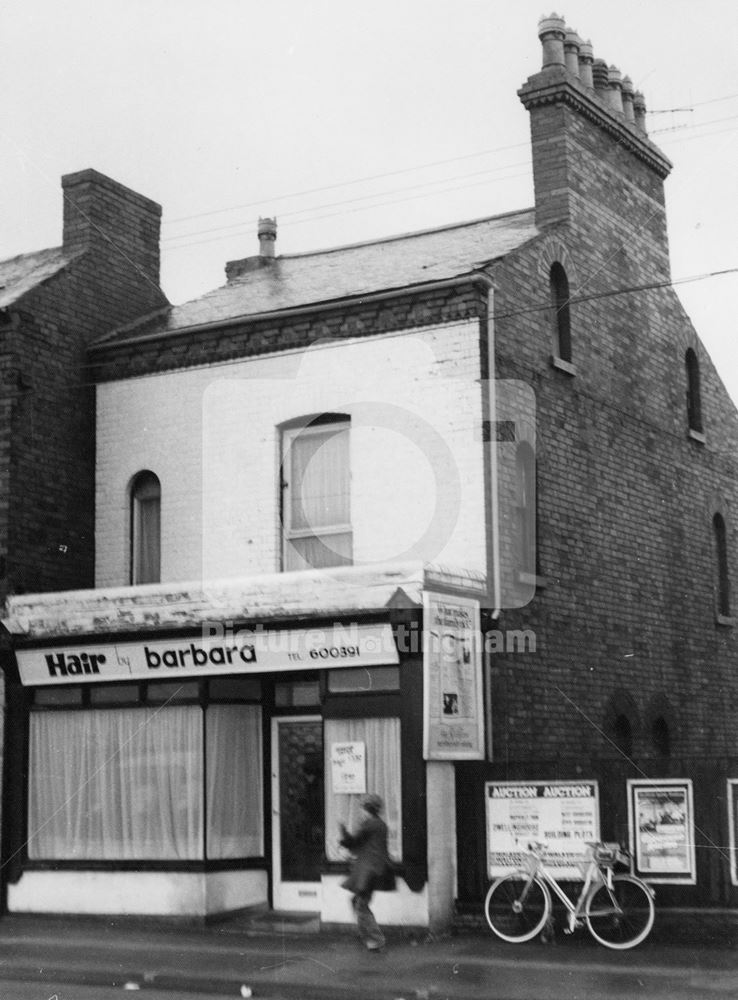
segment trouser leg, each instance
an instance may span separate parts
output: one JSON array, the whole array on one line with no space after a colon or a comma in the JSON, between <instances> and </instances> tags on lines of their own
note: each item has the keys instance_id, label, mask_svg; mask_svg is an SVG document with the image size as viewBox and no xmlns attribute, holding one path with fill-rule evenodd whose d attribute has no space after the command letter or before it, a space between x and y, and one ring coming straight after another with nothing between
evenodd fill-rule
<instances>
[{"instance_id":1,"label":"trouser leg","mask_svg":"<svg viewBox=\"0 0 738 1000\"><path fill-rule=\"evenodd\" d=\"M369 905L371 898L371 894L367 896L359 895L353 896L353 906L355 911L358 928L363 941L369 949L377 949L383 947L385 943L385 937L378 925Z\"/></svg>"}]
</instances>

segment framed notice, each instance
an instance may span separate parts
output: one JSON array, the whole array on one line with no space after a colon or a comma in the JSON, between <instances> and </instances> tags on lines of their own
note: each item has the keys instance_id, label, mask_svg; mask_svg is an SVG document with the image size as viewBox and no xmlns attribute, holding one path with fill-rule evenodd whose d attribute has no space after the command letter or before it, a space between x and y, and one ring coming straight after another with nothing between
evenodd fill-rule
<instances>
[{"instance_id":1,"label":"framed notice","mask_svg":"<svg viewBox=\"0 0 738 1000\"><path fill-rule=\"evenodd\" d=\"M426 760L479 760L485 757L482 668L482 653L480 635L480 604L475 599L424 592L423 666L424 670L424 756Z\"/></svg>"},{"instance_id":2,"label":"framed notice","mask_svg":"<svg viewBox=\"0 0 738 1000\"><path fill-rule=\"evenodd\" d=\"M649 882L689 884L696 884L692 782L688 779L667 779L651 780L629 779L628 784L628 813L631 853L635 874Z\"/></svg>"},{"instance_id":3,"label":"framed notice","mask_svg":"<svg viewBox=\"0 0 738 1000\"><path fill-rule=\"evenodd\" d=\"M331 743L330 754L332 782L332 790L334 794L366 794L366 756L365 743L357 741L347 741Z\"/></svg>"},{"instance_id":4,"label":"framed notice","mask_svg":"<svg viewBox=\"0 0 738 1000\"><path fill-rule=\"evenodd\" d=\"M582 880L589 844L600 840L598 784L594 780L551 782L489 782L485 784L488 872L490 878L499 876L519 867L523 864L529 844L534 842L546 844L545 862L560 879Z\"/></svg>"},{"instance_id":5,"label":"framed notice","mask_svg":"<svg viewBox=\"0 0 738 1000\"><path fill-rule=\"evenodd\" d=\"M738 778L736 779L728 779L727 786L727 798L729 814L729 840L731 881L733 885L738 885L738 863L736 839L736 835L738 831Z\"/></svg>"}]
</instances>

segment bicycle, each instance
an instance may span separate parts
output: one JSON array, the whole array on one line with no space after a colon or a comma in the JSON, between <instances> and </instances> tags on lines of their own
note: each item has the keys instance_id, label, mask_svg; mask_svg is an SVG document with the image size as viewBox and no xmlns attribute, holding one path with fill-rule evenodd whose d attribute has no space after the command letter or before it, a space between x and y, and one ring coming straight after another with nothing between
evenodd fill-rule
<instances>
[{"instance_id":1,"label":"bicycle","mask_svg":"<svg viewBox=\"0 0 738 1000\"><path fill-rule=\"evenodd\" d=\"M588 844L589 854L582 890L574 903L544 864L545 843L529 844L525 868L500 877L489 888L484 905L486 919L492 931L505 942L520 943L530 940L552 923L552 890L568 912L568 926L564 933L571 933L585 922L590 933L600 944L613 949L628 949L641 943L651 931L655 917L654 892L645 882L631 874L614 874L615 863L627 863L628 857L618 844L602 843Z\"/></svg>"}]
</instances>

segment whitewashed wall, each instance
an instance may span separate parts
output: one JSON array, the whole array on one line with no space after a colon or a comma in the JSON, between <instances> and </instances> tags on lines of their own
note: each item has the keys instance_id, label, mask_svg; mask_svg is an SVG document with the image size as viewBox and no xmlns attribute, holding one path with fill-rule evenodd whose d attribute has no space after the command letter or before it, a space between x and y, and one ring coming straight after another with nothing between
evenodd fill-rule
<instances>
[{"instance_id":1,"label":"whitewashed wall","mask_svg":"<svg viewBox=\"0 0 738 1000\"><path fill-rule=\"evenodd\" d=\"M485 571L485 533L478 322L467 322L363 340L322 345L308 350L100 385L97 398L97 587L118 586L128 583L129 516L128 491L132 477L143 468L156 472L162 484L162 582L219 578L279 571L279 425L290 419L327 412L345 412L351 415L351 498L355 564L413 558Z\"/></svg>"}]
</instances>

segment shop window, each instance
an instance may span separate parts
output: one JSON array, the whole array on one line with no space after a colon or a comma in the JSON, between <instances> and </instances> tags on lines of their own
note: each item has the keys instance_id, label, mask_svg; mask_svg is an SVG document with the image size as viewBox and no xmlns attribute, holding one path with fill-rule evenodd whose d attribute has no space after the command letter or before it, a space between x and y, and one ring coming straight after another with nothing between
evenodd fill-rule
<instances>
[{"instance_id":1,"label":"shop window","mask_svg":"<svg viewBox=\"0 0 738 1000\"><path fill-rule=\"evenodd\" d=\"M518 572L532 575L538 573L537 556L536 463L534 451L528 442L523 441L519 444L516 454L516 518L517 564Z\"/></svg>"},{"instance_id":2,"label":"shop window","mask_svg":"<svg viewBox=\"0 0 738 1000\"><path fill-rule=\"evenodd\" d=\"M350 514L349 422L345 416L329 415L312 421L307 425L284 429L281 472L283 543L283 570L313 569L352 564L352 532Z\"/></svg>"},{"instance_id":3,"label":"shop window","mask_svg":"<svg viewBox=\"0 0 738 1000\"><path fill-rule=\"evenodd\" d=\"M90 703L96 705L135 704L140 701L140 692L138 684L111 684L101 687L91 687L89 692L90 696Z\"/></svg>"},{"instance_id":4,"label":"shop window","mask_svg":"<svg viewBox=\"0 0 738 1000\"><path fill-rule=\"evenodd\" d=\"M688 426L690 430L701 434L703 431L701 403L700 375L698 358L694 350L690 348L686 351L685 358L687 389L687 404Z\"/></svg>"},{"instance_id":5,"label":"shop window","mask_svg":"<svg viewBox=\"0 0 738 1000\"><path fill-rule=\"evenodd\" d=\"M570 295L568 278L564 269L560 263L556 262L550 268L550 291L554 314L554 349L556 357L571 364L572 358L571 329L570 322Z\"/></svg>"},{"instance_id":6,"label":"shop window","mask_svg":"<svg viewBox=\"0 0 738 1000\"><path fill-rule=\"evenodd\" d=\"M731 611L730 582L729 576L726 527L724 519L720 513L715 513L713 520L713 530L715 541L717 580L717 612L720 617L730 617Z\"/></svg>"},{"instance_id":7,"label":"shop window","mask_svg":"<svg viewBox=\"0 0 738 1000\"><path fill-rule=\"evenodd\" d=\"M261 711L258 705L209 706L206 713L197 705L110 709L35 711L30 716L29 753L29 858L36 860L104 861L139 860L202 860L205 856L205 829L208 837L208 858L230 858L263 854Z\"/></svg>"},{"instance_id":8,"label":"shop window","mask_svg":"<svg viewBox=\"0 0 738 1000\"><path fill-rule=\"evenodd\" d=\"M161 488L157 475L145 470L136 476L131 486L131 584L160 583L161 498Z\"/></svg>"},{"instance_id":9,"label":"shop window","mask_svg":"<svg viewBox=\"0 0 738 1000\"><path fill-rule=\"evenodd\" d=\"M399 667L394 666L382 667L335 669L328 672L328 691L333 694L354 693L364 693L378 691L398 691L400 686L400 676Z\"/></svg>"},{"instance_id":10,"label":"shop window","mask_svg":"<svg viewBox=\"0 0 738 1000\"><path fill-rule=\"evenodd\" d=\"M343 822L351 831L357 827L361 816L361 794L332 793L331 755L333 743L353 742L362 745L365 762L366 791L378 794L384 802L384 817L389 829L389 852L396 861L402 859L401 758L400 735L400 719L390 717L362 719L326 719L324 725L324 738L326 769L326 800L325 804L326 854L330 861L344 861L346 856L338 843L338 824Z\"/></svg>"},{"instance_id":11,"label":"shop window","mask_svg":"<svg viewBox=\"0 0 738 1000\"><path fill-rule=\"evenodd\" d=\"M209 680L209 695L210 701L260 701L262 694L261 681L257 678L231 677L226 677Z\"/></svg>"},{"instance_id":12,"label":"shop window","mask_svg":"<svg viewBox=\"0 0 738 1000\"><path fill-rule=\"evenodd\" d=\"M263 778L261 724L261 710L259 706L242 704L230 705L210 705L207 714L207 789L206 800L208 804L207 854L210 859L236 858L263 855Z\"/></svg>"},{"instance_id":13,"label":"shop window","mask_svg":"<svg viewBox=\"0 0 738 1000\"><path fill-rule=\"evenodd\" d=\"M48 707L78 705L82 705L82 689L78 687L43 687L35 689L33 696L34 705Z\"/></svg>"},{"instance_id":14,"label":"shop window","mask_svg":"<svg viewBox=\"0 0 738 1000\"><path fill-rule=\"evenodd\" d=\"M146 701L153 704L168 704L197 701L199 697L199 681L192 681L149 683L147 686Z\"/></svg>"},{"instance_id":15,"label":"shop window","mask_svg":"<svg viewBox=\"0 0 738 1000\"><path fill-rule=\"evenodd\" d=\"M280 708L315 706L320 704L321 696L319 680L315 679L303 679L296 681L276 682L275 687L274 704Z\"/></svg>"}]
</instances>

